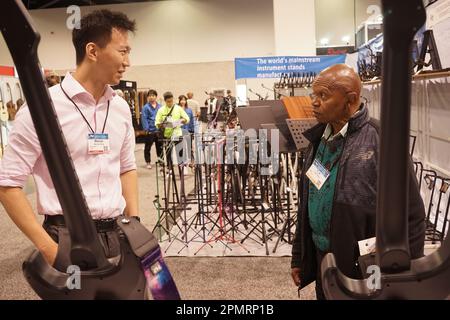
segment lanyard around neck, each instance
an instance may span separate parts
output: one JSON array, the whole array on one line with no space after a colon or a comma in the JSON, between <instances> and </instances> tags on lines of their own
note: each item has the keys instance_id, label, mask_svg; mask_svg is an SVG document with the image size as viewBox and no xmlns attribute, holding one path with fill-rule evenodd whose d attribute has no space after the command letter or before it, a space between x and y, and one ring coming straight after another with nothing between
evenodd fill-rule
<instances>
[{"instance_id":1,"label":"lanyard around neck","mask_svg":"<svg viewBox=\"0 0 450 320\"><path fill-rule=\"evenodd\" d=\"M340 159L340 155L337 156L332 163L327 165L323 163L324 158L325 154L325 149L328 148L327 144L330 139L332 135L332 131L329 136L327 138L323 139L322 138L323 146L322 150L320 150L320 147L318 151L317 150L317 155L320 161L325 167L328 171L331 171L336 164L337 164Z\"/></svg>"},{"instance_id":2,"label":"lanyard around neck","mask_svg":"<svg viewBox=\"0 0 450 320\"><path fill-rule=\"evenodd\" d=\"M66 96L73 104L81 115L84 120L88 126L90 130L94 135L95 133L95 132L80 109L75 102L71 99L62 86L62 83L60 83L60 86L63 92ZM106 117L103 125L102 134L104 133L105 128L109 113L110 101L108 100Z\"/></svg>"}]
</instances>

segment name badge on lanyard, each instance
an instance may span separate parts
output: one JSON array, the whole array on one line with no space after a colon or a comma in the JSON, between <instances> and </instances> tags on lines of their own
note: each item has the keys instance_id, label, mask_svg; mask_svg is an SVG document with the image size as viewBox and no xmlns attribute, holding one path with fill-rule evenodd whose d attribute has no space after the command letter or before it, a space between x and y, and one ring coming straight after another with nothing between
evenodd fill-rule
<instances>
[{"instance_id":1,"label":"name badge on lanyard","mask_svg":"<svg viewBox=\"0 0 450 320\"><path fill-rule=\"evenodd\" d=\"M109 153L110 149L109 140L108 134L104 133L100 134L95 133L97 134L88 134L88 154L92 155Z\"/></svg>"},{"instance_id":2,"label":"name badge on lanyard","mask_svg":"<svg viewBox=\"0 0 450 320\"><path fill-rule=\"evenodd\" d=\"M315 159L313 163L306 173L306 175L309 179L315 186L319 191L323 185L329 177L330 176L330 172L325 168L319 160Z\"/></svg>"}]
</instances>

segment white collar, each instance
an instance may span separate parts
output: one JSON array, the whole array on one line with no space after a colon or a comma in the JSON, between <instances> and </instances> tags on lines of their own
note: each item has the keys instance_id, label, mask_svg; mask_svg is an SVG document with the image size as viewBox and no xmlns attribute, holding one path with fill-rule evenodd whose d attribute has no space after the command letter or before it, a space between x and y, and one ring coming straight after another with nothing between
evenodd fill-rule
<instances>
[{"instance_id":1,"label":"white collar","mask_svg":"<svg viewBox=\"0 0 450 320\"><path fill-rule=\"evenodd\" d=\"M345 137L347 133L348 129L348 121L339 132L333 135L332 134L332 126L329 124L328 123L322 136L322 137L330 141L334 139L339 135L340 135L343 137ZM355 112L351 118L353 118L361 111L359 110Z\"/></svg>"},{"instance_id":2,"label":"white collar","mask_svg":"<svg viewBox=\"0 0 450 320\"><path fill-rule=\"evenodd\" d=\"M93 98L92 94L87 91L86 90L73 76L73 74L69 72L67 72L62 82L62 87L63 85L64 89L70 98L74 98L77 95L82 94L86 94ZM114 96L115 98L116 94L114 90L108 85L106 85L102 97L104 97L106 101L111 100Z\"/></svg>"},{"instance_id":3,"label":"white collar","mask_svg":"<svg viewBox=\"0 0 450 320\"><path fill-rule=\"evenodd\" d=\"M344 126L339 132L334 135L332 135L332 126L329 124L327 124L326 128L322 136L324 138L328 140L326 141L330 141L334 139L338 136L340 135L343 137L345 137L347 133L348 129L348 121Z\"/></svg>"}]
</instances>

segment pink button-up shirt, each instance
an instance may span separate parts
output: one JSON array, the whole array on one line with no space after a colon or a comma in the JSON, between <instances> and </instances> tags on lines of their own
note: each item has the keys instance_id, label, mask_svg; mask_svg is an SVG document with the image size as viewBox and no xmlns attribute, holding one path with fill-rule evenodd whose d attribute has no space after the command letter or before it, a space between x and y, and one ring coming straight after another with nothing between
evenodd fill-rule
<instances>
[{"instance_id":1,"label":"pink button-up shirt","mask_svg":"<svg viewBox=\"0 0 450 320\"><path fill-rule=\"evenodd\" d=\"M110 152L106 154L88 155L88 134L91 133L89 127L75 106L66 96L58 84L49 89L63 133L88 205L93 219L100 219L111 218L122 214L125 207L125 202L122 193L120 174L136 169L134 152L135 146L135 137L131 119L130 109L126 101L121 98L108 86L97 105L92 95L85 90L68 72L62 83L65 92L72 98L96 133L101 133L106 115L108 99L110 103L110 109L105 128L105 133L109 134ZM28 106L24 104L17 114L3 158L0 162L0 186L23 187L29 175L33 175L37 190L37 209L39 214L58 215L62 212L34 127Z\"/></svg>"}]
</instances>

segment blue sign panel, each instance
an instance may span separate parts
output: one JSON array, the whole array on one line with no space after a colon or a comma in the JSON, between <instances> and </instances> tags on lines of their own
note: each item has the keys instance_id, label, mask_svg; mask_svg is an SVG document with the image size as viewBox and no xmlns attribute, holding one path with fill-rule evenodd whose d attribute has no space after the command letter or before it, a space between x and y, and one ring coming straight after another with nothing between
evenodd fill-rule
<instances>
[{"instance_id":1,"label":"blue sign panel","mask_svg":"<svg viewBox=\"0 0 450 320\"><path fill-rule=\"evenodd\" d=\"M345 55L334 55L330 56L312 56L308 57L292 56L263 57L249 58L235 58L235 79L250 78L280 78L282 73L303 72L313 72L318 73L329 66L345 62Z\"/></svg>"}]
</instances>

